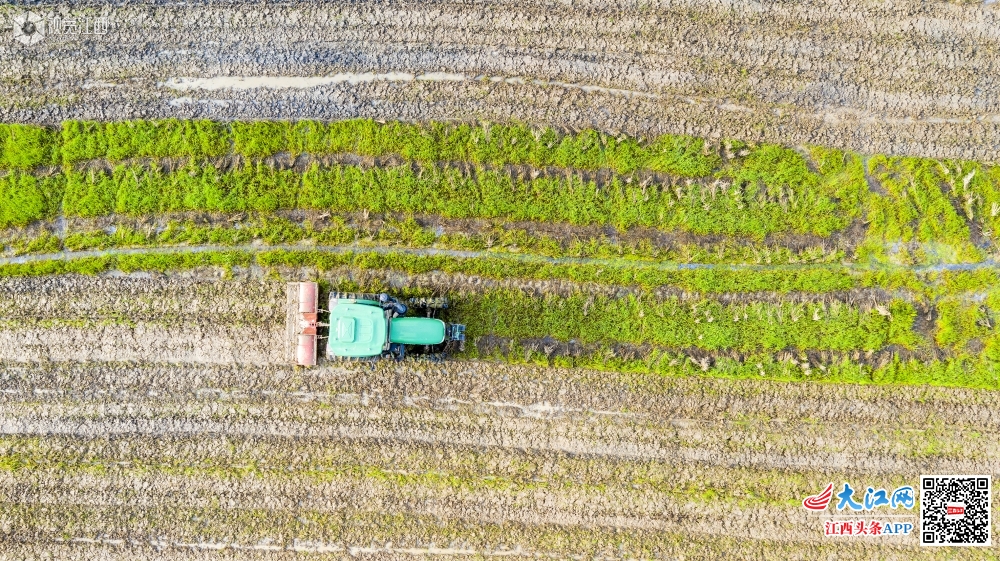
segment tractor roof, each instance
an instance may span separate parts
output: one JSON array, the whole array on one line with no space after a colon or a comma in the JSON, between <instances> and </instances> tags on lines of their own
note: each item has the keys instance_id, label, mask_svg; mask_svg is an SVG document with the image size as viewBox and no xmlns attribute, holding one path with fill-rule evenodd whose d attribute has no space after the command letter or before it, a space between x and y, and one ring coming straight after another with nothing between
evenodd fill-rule
<instances>
[{"instance_id":1,"label":"tractor roof","mask_svg":"<svg viewBox=\"0 0 1000 561\"><path fill-rule=\"evenodd\" d=\"M335 356L354 357L378 356L383 350L387 337L387 322L383 310L377 306L349 301L342 301L331 307L330 320L330 333L328 343L329 353Z\"/></svg>"}]
</instances>

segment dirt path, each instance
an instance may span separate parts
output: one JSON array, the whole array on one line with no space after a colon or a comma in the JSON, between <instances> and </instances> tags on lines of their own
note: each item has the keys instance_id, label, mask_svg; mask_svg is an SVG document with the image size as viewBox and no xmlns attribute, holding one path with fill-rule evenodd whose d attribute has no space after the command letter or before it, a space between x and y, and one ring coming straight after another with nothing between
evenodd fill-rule
<instances>
[{"instance_id":1,"label":"dirt path","mask_svg":"<svg viewBox=\"0 0 1000 561\"><path fill-rule=\"evenodd\" d=\"M705 1L536 3L511 0L501 2L343 3L296 3L259 8L240 3L103 7L110 23L106 35L51 34L31 47L10 40L0 43L3 121L57 122L68 117L107 119L178 116L223 118L340 118L358 116L399 119L510 119L649 135L670 132L843 146L871 153L901 153L994 160L1000 141L1000 88L993 79L1000 63L996 56L1000 18L994 5L907 1L894 3L817 0L796 4L713 3ZM2 10L8 25L21 10L11 7ZM42 4L34 9L47 16L54 9Z\"/></svg>"},{"instance_id":2,"label":"dirt path","mask_svg":"<svg viewBox=\"0 0 1000 561\"><path fill-rule=\"evenodd\" d=\"M120 255L163 254L184 254L229 251L257 253L276 250L301 251L316 251L324 253L396 253L420 256L442 256L469 259L493 257L518 261L571 265L624 266L632 265L666 271L704 270L753 271L813 269L886 270L906 270L915 272L966 271L999 268L1000 263L990 259L971 263L928 265L905 265L881 263L792 263L770 264L738 263L691 263L586 257L550 257L542 255L489 250L485 251L461 250L427 247L417 248L353 244L341 246L328 246L312 244L284 244L266 245L255 243L236 245L184 245L161 247L118 248L98 250L64 251L56 253L42 253L0 258L0 265L52 261Z\"/></svg>"}]
</instances>

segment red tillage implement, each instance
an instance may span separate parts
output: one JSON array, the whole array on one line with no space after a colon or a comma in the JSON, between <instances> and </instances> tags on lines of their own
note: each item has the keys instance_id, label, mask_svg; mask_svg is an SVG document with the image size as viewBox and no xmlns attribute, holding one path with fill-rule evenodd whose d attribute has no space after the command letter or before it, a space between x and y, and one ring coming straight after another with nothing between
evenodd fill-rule
<instances>
[{"instance_id":1,"label":"red tillage implement","mask_svg":"<svg viewBox=\"0 0 1000 561\"><path fill-rule=\"evenodd\" d=\"M287 308L289 317L287 322L290 347L294 346L295 363L302 366L315 366L317 362L318 295L318 284L313 282L288 283L286 293L288 304Z\"/></svg>"}]
</instances>

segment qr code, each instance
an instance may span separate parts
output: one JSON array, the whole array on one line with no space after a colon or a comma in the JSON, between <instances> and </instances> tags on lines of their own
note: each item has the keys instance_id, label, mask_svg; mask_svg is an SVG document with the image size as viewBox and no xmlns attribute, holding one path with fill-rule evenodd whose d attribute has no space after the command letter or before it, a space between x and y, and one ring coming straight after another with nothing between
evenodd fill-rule
<instances>
[{"instance_id":1,"label":"qr code","mask_svg":"<svg viewBox=\"0 0 1000 561\"><path fill-rule=\"evenodd\" d=\"M920 491L921 545L928 546L991 546L991 477L984 475L970 475L954 476L926 475L921 477Z\"/></svg>"}]
</instances>

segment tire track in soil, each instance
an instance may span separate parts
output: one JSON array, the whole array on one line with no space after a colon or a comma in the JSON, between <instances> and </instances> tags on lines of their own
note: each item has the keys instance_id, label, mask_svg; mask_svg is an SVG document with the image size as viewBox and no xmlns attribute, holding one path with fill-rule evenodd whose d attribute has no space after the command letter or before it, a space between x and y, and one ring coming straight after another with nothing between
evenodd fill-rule
<instances>
[{"instance_id":1,"label":"tire track in soil","mask_svg":"<svg viewBox=\"0 0 1000 561\"><path fill-rule=\"evenodd\" d=\"M467 541L428 543L417 538L375 546L362 538L356 544L327 543L317 540L291 540L286 543L271 538L258 543L223 540L214 541L200 540L189 541L162 537L123 540L80 536L73 538L59 537L51 541L48 547L55 558L71 561L114 561L152 555L167 561L204 560L208 554L213 559L256 560L299 559L305 554L316 559L363 559L372 561L427 558L468 559L497 558L565 559L571 553L543 548L536 550L508 545L510 541L501 539L475 548ZM773 541L739 542L729 539L666 534L652 551L659 557L693 559L717 559L726 557L745 559L808 561L823 558L844 558L861 559L874 557L894 561L906 561L914 558L914 549L865 543L865 538L832 543L789 546L785 543ZM0 559L24 559L37 555L37 548L19 543L9 543L0 554ZM598 559L619 559L631 553L627 548L610 544L586 556ZM968 552L934 552L923 548L917 558L926 559L975 558ZM620 542L621 536L613 536Z\"/></svg>"},{"instance_id":2,"label":"tire track in soil","mask_svg":"<svg viewBox=\"0 0 1000 561\"><path fill-rule=\"evenodd\" d=\"M399 406L419 402L418 397L434 400L462 399L476 403L548 403L568 411L640 412L658 418L698 419L761 418L787 422L830 421L855 421L862 424L891 424L903 427L939 425L972 430L1000 430L1000 392L946 387L838 385L803 382L693 378L526 366L486 361L451 361L438 365L380 363L373 368L324 365L307 371L289 367L101 363L51 363L40 369L37 365L0 363L0 403L26 401L36 394L73 401L98 397L100 390L114 388L127 396L160 396L164 401L269 399L307 402L341 401ZM551 414L564 414L556 407Z\"/></svg>"},{"instance_id":3,"label":"tire track in soil","mask_svg":"<svg viewBox=\"0 0 1000 561\"><path fill-rule=\"evenodd\" d=\"M66 434L145 440L165 435L187 435L196 441L201 435L282 435L291 449L309 444L301 439L340 440L361 438L407 445L417 442L445 454L456 445L474 448L499 445L530 452L541 450L631 461L648 461L693 467L705 461L705 445L673 453L649 453L655 448L662 451L664 436L630 425L617 429L575 416L561 420L509 419L496 420L450 406L450 410L408 415L374 406L360 409L325 405L321 410L332 415L326 418L303 403L286 404L294 411L277 411L274 403L239 403L244 409L255 412L261 419L244 422L226 418L233 403L224 401L219 408L203 403L192 403L183 415L173 408L127 400L119 408L104 401L39 408L5 405L4 412L15 417L0 422L3 431L51 436ZM670 505L670 501L643 493L630 501L631 491L600 500L584 495L567 496L533 492L526 503L487 492L472 491L467 497L420 491L418 487L388 488L374 495L366 481L326 499L355 508L368 504L385 512L416 512L441 518L538 525L592 525L690 533L719 531L721 519L740 528L753 528L771 538L810 541L798 511L788 520L789 509L718 508L718 518L701 505ZM240 495L239 480L220 484L238 487L234 490L220 489L217 482L197 498L198 483L182 477L161 492L170 500L157 500L157 487L148 480L122 482L106 475L94 478L98 495L106 491L119 499L99 499L65 473L48 493L30 478L26 491L32 505L80 505L91 513L100 505L128 505L119 516L90 518L94 534L105 530L116 536L128 527L135 511L145 506L197 508L207 502L225 502L233 493ZM268 511L310 508L310 503L297 496L285 499L258 479L249 483ZM869 457L882 469L913 476L921 469L979 469L983 467L931 461L904 467L876 454ZM708 465L753 465L753 460L738 452ZM719 434L704 435L707 442L728 442L746 437L725 429ZM842 471L855 475L868 471L857 461ZM554 509L552 504L570 500L580 511ZM775 477L788 476L788 465L770 465ZM166 521L159 524L160 533L177 535ZM827 471L835 464L818 456L820 470ZM311 418L311 422L273 421L285 417ZM310 486L295 482L296 493L310 493ZM601 517L602 507L620 509ZM145 499L139 500L129 494L130 487ZM789 432L799 433L801 426L789 426ZM229 504L226 508L237 509L250 505ZM182 479L183 491L172 492ZM835 432L847 427L825 426ZM649 510L656 510L660 519L649 515ZM996 436L987 434L984 438L996 442ZM592 427L579 428L582 421ZM55 492L68 493L72 500Z\"/></svg>"},{"instance_id":4,"label":"tire track in soil","mask_svg":"<svg viewBox=\"0 0 1000 561\"><path fill-rule=\"evenodd\" d=\"M173 406L137 401L120 403L60 404L52 403L8 405L0 419L0 435L53 435L92 438L104 435L194 435L228 434L244 437L392 440L406 443L457 446L481 446L557 452L572 455L601 456L638 461L696 462L711 465L750 466L762 469L833 469L880 475L916 472L923 468L933 468L943 473L993 473L1000 464L1000 432L903 430L893 426L883 430L851 423L825 423L819 427L792 423L773 426L767 423L709 422L690 423L677 419L625 421L589 416L554 419L535 419L485 413L469 407L435 410L337 407L333 405L284 407L261 403L190 403Z\"/></svg>"},{"instance_id":5,"label":"tire track in soil","mask_svg":"<svg viewBox=\"0 0 1000 561\"><path fill-rule=\"evenodd\" d=\"M8 487L7 502L31 506L67 506L247 510L270 510L282 513L335 513L347 510L405 512L417 515L492 523L513 522L527 526L550 525L596 526L678 532L686 530L701 534L717 533L727 519L738 517L747 521L735 530L768 527L770 536L788 540L810 540L799 528L810 521L808 514L787 507L831 478L848 474L824 472L794 473L660 463L607 462L604 458L583 459L564 455L543 455L527 451L495 454L496 450L450 448L435 461L436 446L411 448L399 442L359 441L346 444L356 450L346 462L331 454L344 450L344 446L325 450L326 463L292 466L276 461L266 470L236 478L247 462L205 464L177 460L158 466L159 460L130 465L110 459L96 464L93 456L79 457L79 447L65 447L58 453L46 450L46 464L80 466L78 470L54 474L43 470L0 476L1 485ZM157 446L164 441L112 438L103 444L120 450L125 443L134 451ZM274 444L296 457L310 452L275 439ZM416 458L421 465L405 471L390 468L409 467L403 458ZM250 443L215 438L223 448ZM697 493L707 485L719 495L706 499ZM199 441L193 440L166 444L189 449ZM392 480L393 474L409 474L414 481ZM467 461L478 462L483 454L488 465L466 466ZM774 482L791 481L792 493ZM360 450L372 447L375 456L366 458ZM88 450L103 443L84 440ZM176 535L176 530L165 527L161 530Z\"/></svg>"},{"instance_id":6,"label":"tire track in soil","mask_svg":"<svg viewBox=\"0 0 1000 561\"><path fill-rule=\"evenodd\" d=\"M974 425L958 432L953 424L943 427L933 418L904 425L898 421L882 426L843 412L818 421L807 415L801 421L760 419L761 411L727 411L731 417L719 420L717 411L706 412L704 418L670 417L633 409L630 417L592 412L593 399L567 400L518 404L507 395L437 395L437 402L409 391L365 389L357 393L340 393L327 396L258 395L241 397L212 392L148 399L153 390L132 393L120 386L104 390L90 382L87 396L74 397L52 387L26 396L4 392L5 415L0 428L6 434L71 435L90 438L102 435L223 434L268 437L390 440L414 443L448 443L454 446L490 446L642 460L656 460L726 466L747 465L770 469L841 469L878 474L913 472L921 469L993 471L997 464L996 430ZM950 440L944 450L920 454L942 437ZM630 394L619 394L609 400L631 404ZM842 441L837 434L851 434L849 441ZM115 402L107 403L107 395L115 395ZM947 412L947 404L934 404ZM893 392L887 387L885 402Z\"/></svg>"},{"instance_id":7,"label":"tire track in soil","mask_svg":"<svg viewBox=\"0 0 1000 561\"><path fill-rule=\"evenodd\" d=\"M733 263L688 263L648 261L586 257L551 257L543 255L494 251L458 250L428 247L420 248L351 244L340 246L330 246L311 244L238 244L234 245L192 245L161 247L118 248L99 250L64 251L56 253L42 253L0 258L0 265L10 265L123 255L140 255L191 254L229 251L255 253L271 251L312 251L335 254L356 253L401 254L421 256L444 256L468 259L493 257L517 261L569 265L596 265L617 267L638 266L665 271L718 270L725 271L761 271L815 269L871 271L907 270L919 273L952 270L970 271L1000 268L1000 263L991 259L970 263L927 265L907 265L876 263L800 263L768 264Z\"/></svg>"}]
</instances>

